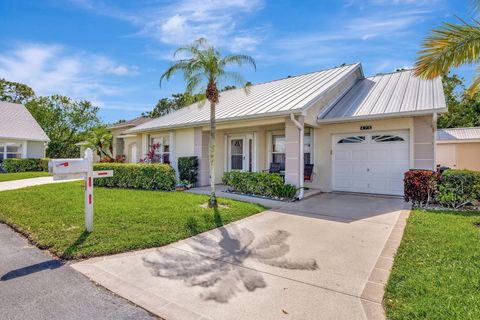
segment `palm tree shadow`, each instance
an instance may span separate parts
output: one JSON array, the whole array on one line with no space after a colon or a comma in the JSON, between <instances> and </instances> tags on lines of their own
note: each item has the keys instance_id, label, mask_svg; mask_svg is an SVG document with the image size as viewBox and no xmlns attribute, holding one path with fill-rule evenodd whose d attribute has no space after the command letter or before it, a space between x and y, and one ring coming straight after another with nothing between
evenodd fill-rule
<instances>
[{"instance_id":1,"label":"palm tree shadow","mask_svg":"<svg viewBox=\"0 0 480 320\"><path fill-rule=\"evenodd\" d=\"M303 270L318 270L316 259L301 259L291 260L284 257L290 250L287 240L290 235L287 231L277 230L268 235L257 239L252 231L246 228L239 229L234 227L228 229L220 226L219 231L221 236L220 240L215 240L207 235L201 235L190 239L189 244L191 251L180 250L172 248L160 249L143 257L144 265L149 268L154 276L175 280L182 280L188 287L199 287L205 289L199 296L205 300L211 300L221 303L226 303L239 292L246 290L251 292L259 288L265 288L267 284L260 272L243 267L244 262L248 259L253 259L265 265L286 269Z\"/></svg>"}]
</instances>

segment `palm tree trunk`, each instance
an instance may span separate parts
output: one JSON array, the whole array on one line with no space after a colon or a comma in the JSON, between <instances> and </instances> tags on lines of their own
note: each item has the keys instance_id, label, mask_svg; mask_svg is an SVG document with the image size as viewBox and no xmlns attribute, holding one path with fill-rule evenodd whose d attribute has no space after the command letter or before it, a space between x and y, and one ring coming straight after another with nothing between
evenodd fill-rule
<instances>
[{"instance_id":1,"label":"palm tree trunk","mask_svg":"<svg viewBox=\"0 0 480 320\"><path fill-rule=\"evenodd\" d=\"M209 165L210 183L211 193L210 198L208 203L208 207L212 208L217 207L217 201L215 189L215 165L216 133L215 107L215 102L210 101L210 128L209 151Z\"/></svg>"}]
</instances>

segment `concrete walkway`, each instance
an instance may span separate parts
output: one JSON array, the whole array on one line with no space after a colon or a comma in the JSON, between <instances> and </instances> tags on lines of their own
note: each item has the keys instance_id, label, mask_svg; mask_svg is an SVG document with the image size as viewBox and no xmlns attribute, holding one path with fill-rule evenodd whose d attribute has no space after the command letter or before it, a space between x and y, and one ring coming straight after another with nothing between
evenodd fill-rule
<instances>
[{"instance_id":1,"label":"concrete walkway","mask_svg":"<svg viewBox=\"0 0 480 320\"><path fill-rule=\"evenodd\" d=\"M385 319L381 303L383 288L393 261L393 255L400 241L407 212L403 200L395 198L337 194L321 194L299 202L289 204L164 247L87 260L71 265L77 270L109 289L167 320L210 319L260 319L264 320L291 319L315 320L322 319Z\"/></svg>"},{"instance_id":2,"label":"concrete walkway","mask_svg":"<svg viewBox=\"0 0 480 320\"><path fill-rule=\"evenodd\" d=\"M0 318L7 320L49 319L47 320L62 319L150 319L154 317L143 309L135 306L128 301L114 295L103 288L99 287L75 271L68 265L47 255L31 245L25 240L4 224L0 224Z\"/></svg>"},{"instance_id":3,"label":"concrete walkway","mask_svg":"<svg viewBox=\"0 0 480 320\"><path fill-rule=\"evenodd\" d=\"M0 182L0 191L11 190L18 189L26 187L47 184L54 183L58 183L74 181L77 179L69 180L65 180L55 181L54 182L53 177L37 177L39 178L34 178L24 179L9 181Z\"/></svg>"}]
</instances>

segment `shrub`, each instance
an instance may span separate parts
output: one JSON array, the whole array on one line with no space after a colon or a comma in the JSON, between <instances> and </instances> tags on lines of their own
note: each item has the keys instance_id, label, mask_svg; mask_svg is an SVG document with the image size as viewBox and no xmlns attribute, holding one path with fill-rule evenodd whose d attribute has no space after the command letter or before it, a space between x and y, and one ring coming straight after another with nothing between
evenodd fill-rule
<instances>
[{"instance_id":1,"label":"shrub","mask_svg":"<svg viewBox=\"0 0 480 320\"><path fill-rule=\"evenodd\" d=\"M467 170L445 170L440 178L438 199L441 204L445 206L457 209L465 206L465 205L474 203L480 199L480 172L478 172Z\"/></svg>"},{"instance_id":2,"label":"shrub","mask_svg":"<svg viewBox=\"0 0 480 320\"><path fill-rule=\"evenodd\" d=\"M113 170L114 174L113 177L94 179L94 185L101 187L129 188L134 189L157 190L162 190L167 191L174 190L175 186L176 178L175 172L171 166L166 164L132 164L110 163L98 163L94 165L94 170Z\"/></svg>"},{"instance_id":3,"label":"shrub","mask_svg":"<svg viewBox=\"0 0 480 320\"><path fill-rule=\"evenodd\" d=\"M30 158L25 158L21 159L13 158L4 159L2 163L2 167L8 172L12 173L13 172L24 172L39 171L43 171L48 172L48 163L49 159L43 158L44 159Z\"/></svg>"},{"instance_id":4,"label":"shrub","mask_svg":"<svg viewBox=\"0 0 480 320\"><path fill-rule=\"evenodd\" d=\"M430 204L435 201L436 197L437 189L437 185L439 176L436 172L429 170L423 170L413 169L406 172L404 176L404 198L406 202L412 201L413 205L419 207Z\"/></svg>"},{"instance_id":5,"label":"shrub","mask_svg":"<svg viewBox=\"0 0 480 320\"><path fill-rule=\"evenodd\" d=\"M179 177L181 181L186 181L190 184L194 186L197 181L199 163L198 161L198 157L194 156L190 156L192 157L179 157L178 160L178 165Z\"/></svg>"},{"instance_id":6,"label":"shrub","mask_svg":"<svg viewBox=\"0 0 480 320\"><path fill-rule=\"evenodd\" d=\"M248 194L259 195L271 197L276 196L275 191L284 185L283 179L280 175L275 173L253 172L248 172L232 171L224 173L222 178L222 182L231 188L232 191L235 191Z\"/></svg>"},{"instance_id":7,"label":"shrub","mask_svg":"<svg viewBox=\"0 0 480 320\"><path fill-rule=\"evenodd\" d=\"M275 188L274 193L277 196L281 198L288 199L294 199L296 195L297 191L297 187L295 185L289 184L284 184L286 185L279 186Z\"/></svg>"}]
</instances>

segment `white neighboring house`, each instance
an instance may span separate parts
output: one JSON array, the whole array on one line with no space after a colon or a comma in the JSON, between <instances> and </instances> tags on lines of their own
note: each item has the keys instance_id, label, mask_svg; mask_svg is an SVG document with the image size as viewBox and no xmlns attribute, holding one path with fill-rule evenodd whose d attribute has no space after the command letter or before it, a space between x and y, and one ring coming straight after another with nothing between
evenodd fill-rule
<instances>
[{"instance_id":1,"label":"white neighboring house","mask_svg":"<svg viewBox=\"0 0 480 320\"><path fill-rule=\"evenodd\" d=\"M7 158L40 158L45 157L45 153L47 144L50 140L46 134L24 105L2 101L0 101L0 162Z\"/></svg>"}]
</instances>

